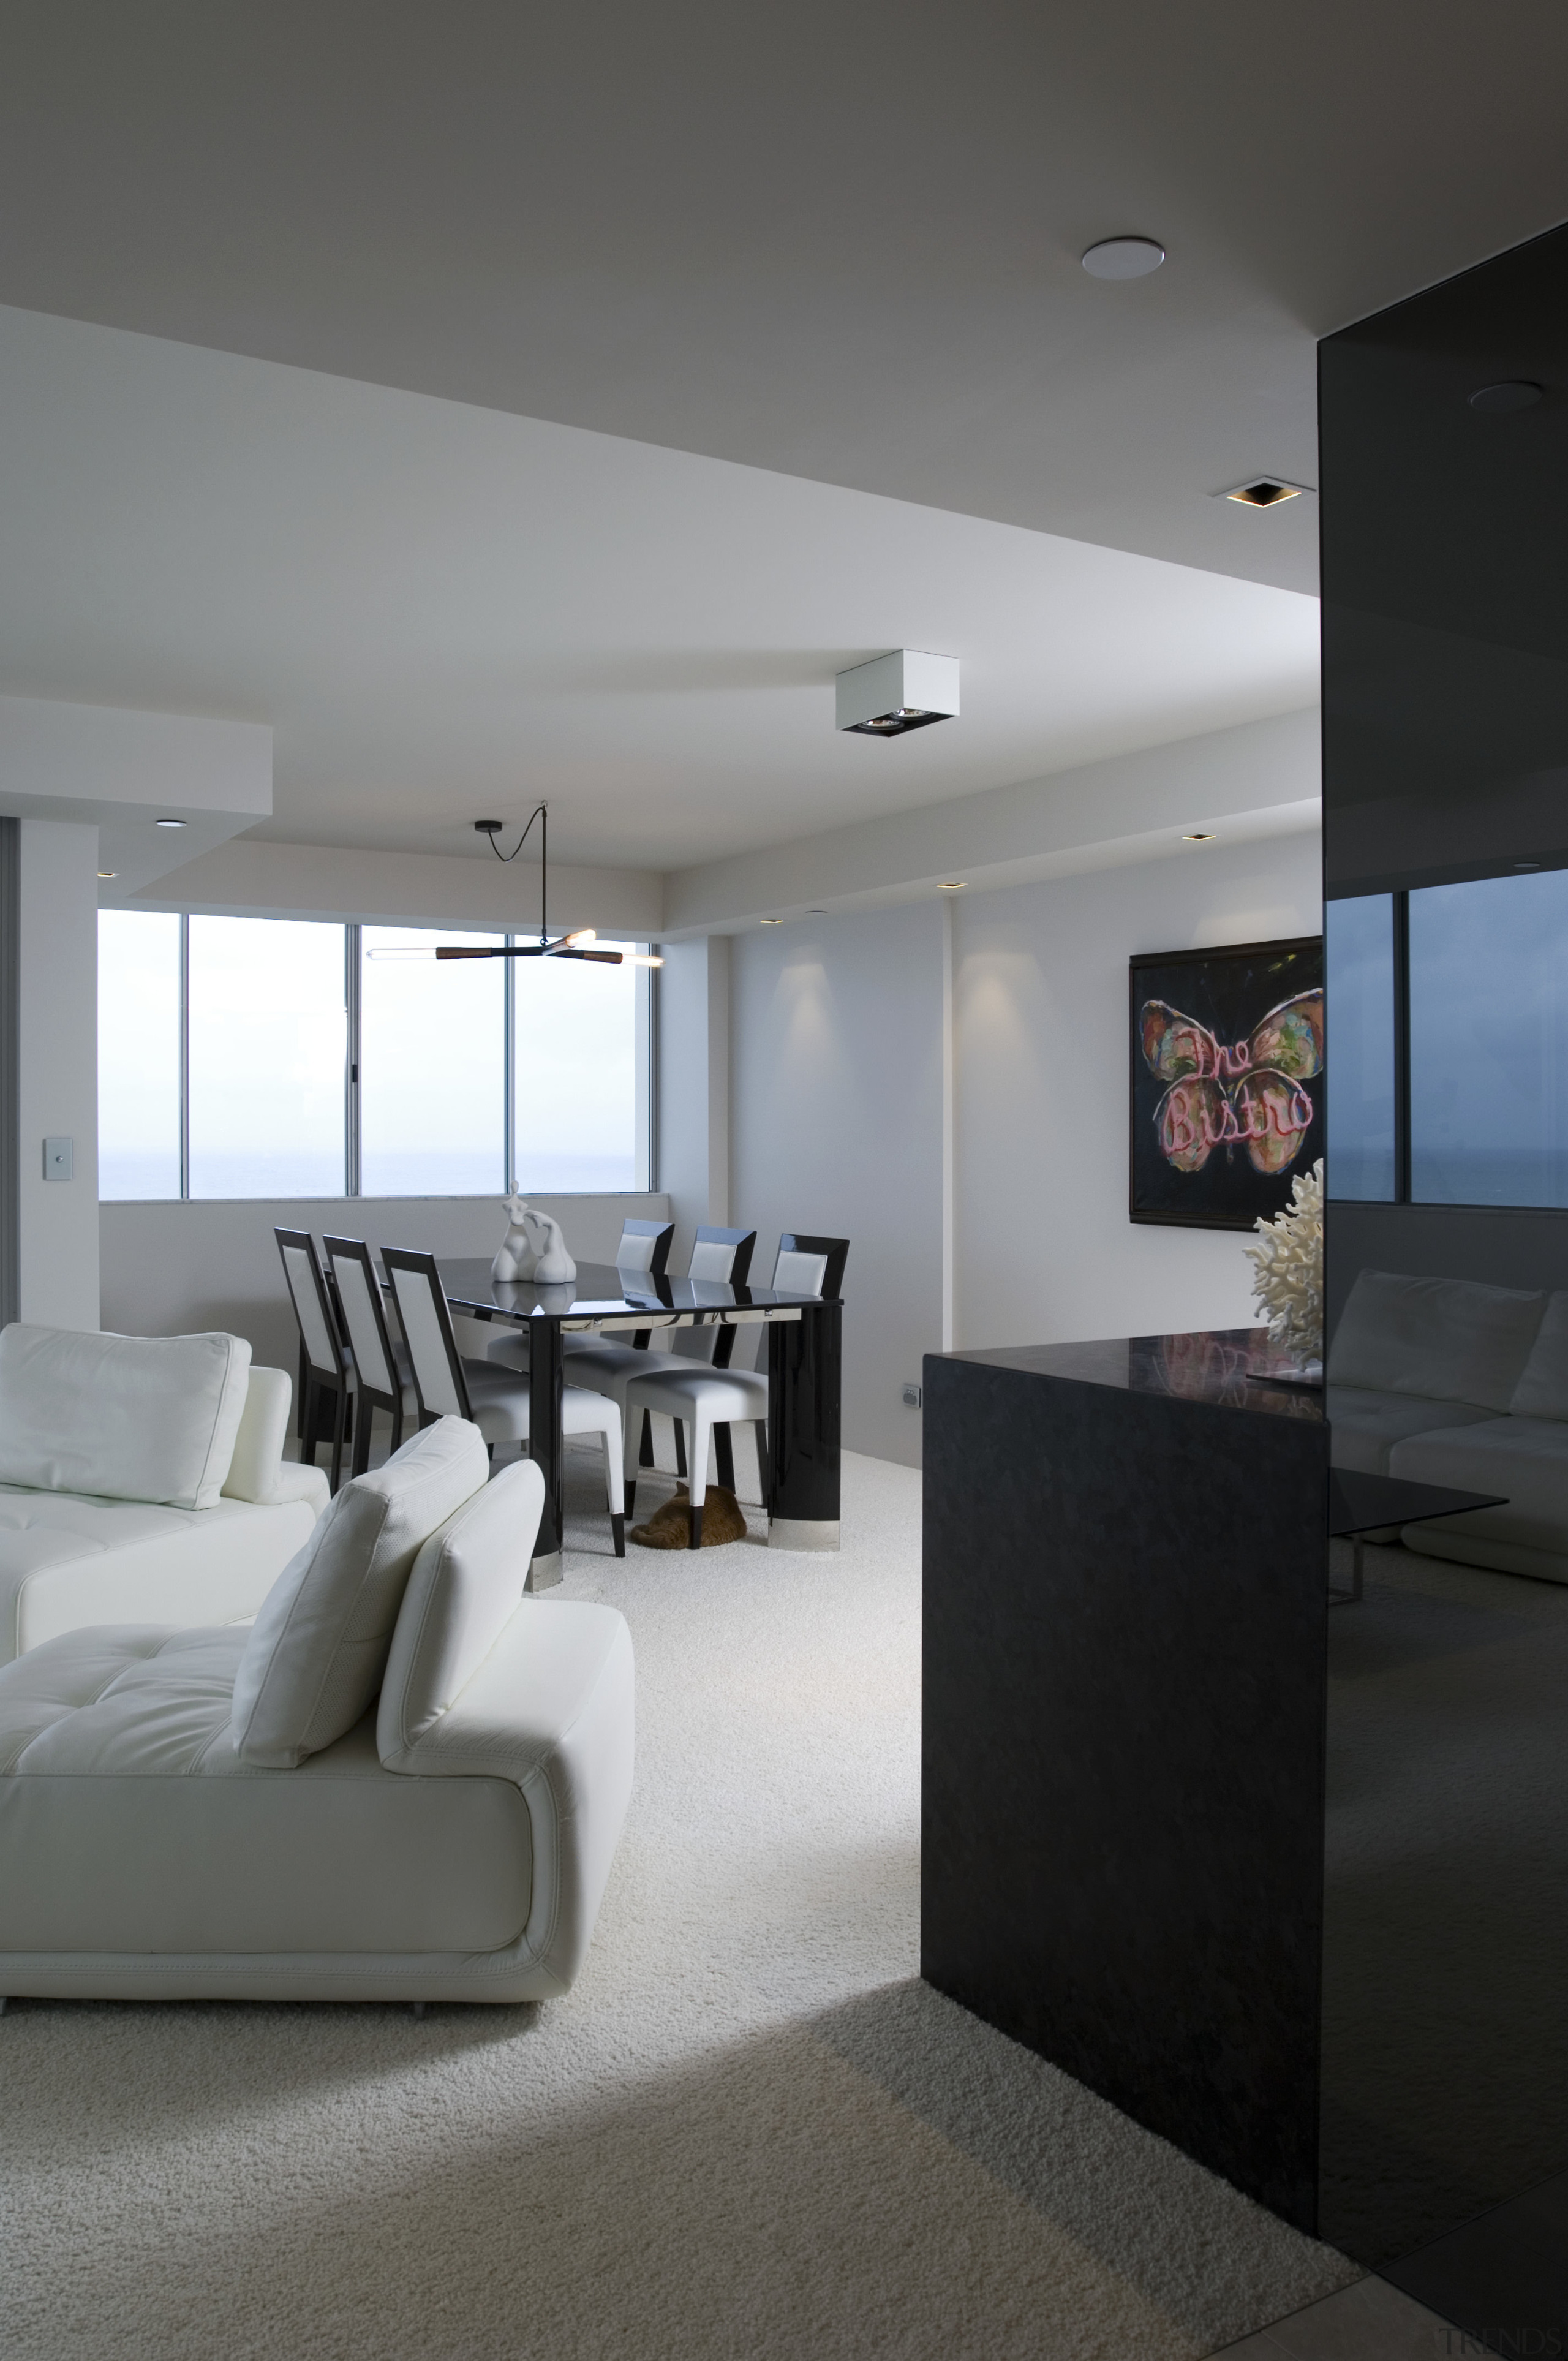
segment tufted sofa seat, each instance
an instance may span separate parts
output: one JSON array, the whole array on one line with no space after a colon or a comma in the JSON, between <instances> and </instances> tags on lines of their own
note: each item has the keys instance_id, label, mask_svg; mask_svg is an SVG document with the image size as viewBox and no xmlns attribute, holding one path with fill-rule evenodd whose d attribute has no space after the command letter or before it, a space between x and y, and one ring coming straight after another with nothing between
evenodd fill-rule
<instances>
[{"instance_id":1,"label":"tufted sofa seat","mask_svg":"<svg viewBox=\"0 0 1568 2361\"><path fill-rule=\"evenodd\" d=\"M1 1469L44 1480L0 1482L0 1664L83 1625L131 1620L210 1626L252 1616L280 1570L304 1543L330 1499L326 1477L321 1470L282 1460L293 1389L285 1372L250 1366L248 1344L233 1337L163 1339L104 1338L12 1326L0 1338ZM190 1505L146 1497L146 1488L173 1488L182 1471L154 1466L155 1450L141 1452L134 1422L122 1414L120 1450L106 1451L98 1429L115 1415L115 1386L134 1395L142 1388L140 1412L166 1443L177 1420L208 1441ZM186 1371L211 1365L211 1380L182 1393ZM113 1486L135 1485L145 1467L145 1487L137 1497L116 1495ZM17 1400L26 1405L32 1432L18 1434Z\"/></svg>"},{"instance_id":2,"label":"tufted sofa seat","mask_svg":"<svg viewBox=\"0 0 1568 2361\"><path fill-rule=\"evenodd\" d=\"M609 1608L521 1596L543 1496L539 1469L525 1462L485 1486L485 1450L473 1430L446 1420L441 1427L471 1439L473 1464L437 1467L436 1478L467 1498L427 1537L404 1516L388 1675L353 1725L287 1769L247 1760L246 1659L295 1644L308 1552L279 1579L256 1631L117 1625L71 1631L0 1669L0 1995L527 2001L565 1993L585 1953L630 1791L632 1659L625 1621ZM313 1629L294 1666L308 1701L333 1691L332 1647ZM365 1613L344 1626L360 1677ZM400 1469L358 1482L395 1499Z\"/></svg>"},{"instance_id":3,"label":"tufted sofa seat","mask_svg":"<svg viewBox=\"0 0 1568 2361\"><path fill-rule=\"evenodd\" d=\"M1500 1289L1481 1283L1368 1270L1358 1273L1330 1347L1326 1397L1334 1465L1504 1497L1502 1506L1400 1529L1404 1545L1418 1552L1539 1578L1568 1583L1568 1294Z\"/></svg>"}]
</instances>

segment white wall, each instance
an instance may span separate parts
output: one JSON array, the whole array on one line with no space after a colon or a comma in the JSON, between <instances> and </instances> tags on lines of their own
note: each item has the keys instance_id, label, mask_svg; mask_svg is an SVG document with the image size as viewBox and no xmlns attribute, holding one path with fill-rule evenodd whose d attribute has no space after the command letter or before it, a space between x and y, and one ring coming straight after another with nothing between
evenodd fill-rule
<instances>
[{"instance_id":1,"label":"white wall","mask_svg":"<svg viewBox=\"0 0 1568 2361\"><path fill-rule=\"evenodd\" d=\"M862 918L806 921L734 938L731 1017L731 1206L734 1222L760 1230L755 1270L765 1280L783 1229L849 1237L844 1330L844 1442L849 1448L915 1465L918 1457L919 1414L901 1405L900 1382L919 1379L922 1353L940 1346L942 911L934 901L874 912Z\"/></svg>"},{"instance_id":2,"label":"white wall","mask_svg":"<svg viewBox=\"0 0 1568 2361\"><path fill-rule=\"evenodd\" d=\"M1321 920L1316 832L1261 843L1221 844L1103 873L758 930L733 938L731 1217L761 1229L759 1268L784 1226L850 1236L845 1318L845 1440L848 1447L912 1463L918 1457L920 1418L900 1403L902 1381L918 1378L924 1353L942 1349L943 1127L943 910L953 926L951 1217L954 1237L954 1342L981 1345L1242 1324L1253 1316L1244 1235L1134 1225L1127 1220L1128 956L1318 931Z\"/></svg>"},{"instance_id":3,"label":"white wall","mask_svg":"<svg viewBox=\"0 0 1568 2361\"><path fill-rule=\"evenodd\" d=\"M89 1330L99 1326L99 1241L97 1214L96 972L98 829L90 824L22 818L19 824L18 1031L17 1101L19 1317L25 1322ZM60 1135L73 1141L73 1177L68 1181L44 1180L43 1141Z\"/></svg>"},{"instance_id":4,"label":"white wall","mask_svg":"<svg viewBox=\"0 0 1568 2361\"><path fill-rule=\"evenodd\" d=\"M656 1180L668 1197L676 1230L670 1264L672 1270L685 1270L696 1226L706 1224L729 1225L730 939L718 936L661 946L665 964L657 976L655 1060L657 1099Z\"/></svg>"},{"instance_id":5,"label":"white wall","mask_svg":"<svg viewBox=\"0 0 1568 2361\"><path fill-rule=\"evenodd\" d=\"M506 1217L498 1199L334 1200L104 1203L102 1207L103 1325L116 1333L158 1335L220 1329L249 1338L258 1362L294 1371L298 1340L273 1231L279 1225L434 1251L444 1257L492 1257L506 1230ZM663 1195L530 1198L560 1221L573 1256L581 1260L612 1260L624 1218L669 1218Z\"/></svg>"},{"instance_id":6,"label":"white wall","mask_svg":"<svg viewBox=\"0 0 1568 2361\"><path fill-rule=\"evenodd\" d=\"M1192 847L1190 858L962 899L955 912L956 1332L960 1345L1003 1345L1244 1324L1251 1321L1251 1272L1243 1235L1132 1224L1128 1218L1128 956L1317 932L1321 926L1320 841L1315 832L1262 845Z\"/></svg>"}]
</instances>

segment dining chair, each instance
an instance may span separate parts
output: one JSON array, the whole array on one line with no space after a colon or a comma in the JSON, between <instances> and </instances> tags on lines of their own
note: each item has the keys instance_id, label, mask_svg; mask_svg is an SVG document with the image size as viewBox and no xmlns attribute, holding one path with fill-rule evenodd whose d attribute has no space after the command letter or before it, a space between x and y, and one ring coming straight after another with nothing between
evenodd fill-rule
<instances>
[{"instance_id":1,"label":"dining chair","mask_svg":"<svg viewBox=\"0 0 1568 2361\"><path fill-rule=\"evenodd\" d=\"M401 1445L405 1414L418 1412L406 1351L393 1340L387 1326L382 1293L368 1246L366 1241L326 1235L323 1242L330 1279L334 1288L355 1367L354 1448L350 1473L356 1477L367 1472L374 1412L386 1411L391 1419L390 1450L395 1453Z\"/></svg>"},{"instance_id":2,"label":"dining chair","mask_svg":"<svg viewBox=\"0 0 1568 2361\"><path fill-rule=\"evenodd\" d=\"M706 1325L690 1333L711 1359L699 1361L696 1355L650 1351L652 1330L635 1331L630 1342L587 1336L568 1338L565 1346L565 1368L570 1382L612 1398L626 1420L626 1389L631 1379L670 1363L678 1370L701 1366L728 1367L738 1334L733 1327ZM692 1279L727 1289L745 1284L756 1239L756 1231L704 1226L696 1230L686 1275ZM518 1346L505 1338L489 1347L490 1359L526 1367L527 1337ZM651 1413L644 1410L640 1421L640 1464L653 1466ZM718 1445L721 1480L733 1488L732 1451L727 1426ZM677 1474L686 1475L683 1429L675 1425ZM643 1233L663 1229L665 1254L674 1225L627 1224ZM659 1266L649 1264L651 1275L660 1275Z\"/></svg>"},{"instance_id":3,"label":"dining chair","mask_svg":"<svg viewBox=\"0 0 1568 2361\"><path fill-rule=\"evenodd\" d=\"M660 1365L655 1370L630 1374L625 1388L623 1417L629 1437L637 1411L656 1411L675 1420L686 1431L690 1549L700 1548L709 1441L719 1428L750 1422L756 1430L759 1463L766 1493L768 1382L766 1373L701 1365L674 1355L646 1356ZM773 1289L797 1294L836 1298L840 1292L850 1241L788 1233L781 1235L772 1282ZM625 1497L629 1513L635 1500L636 1475L628 1455Z\"/></svg>"},{"instance_id":4,"label":"dining chair","mask_svg":"<svg viewBox=\"0 0 1568 2361\"><path fill-rule=\"evenodd\" d=\"M465 1359L460 1354L433 1253L387 1247L381 1255L407 1346L421 1428L450 1414L477 1425L493 1457L497 1443L530 1441L530 1378L486 1360ZM621 1415L618 1404L584 1388L569 1384L563 1389L563 1434L598 1434L603 1449L608 1506L616 1556L625 1556Z\"/></svg>"},{"instance_id":5,"label":"dining chair","mask_svg":"<svg viewBox=\"0 0 1568 2361\"><path fill-rule=\"evenodd\" d=\"M333 1453L330 1483L334 1493L339 1485L350 1400L352 1356L345 1343L311 1234L277 1226L275 1233L301 1341L301 1456L303 1463L314 1466L318 1443L328 1438L321 1432L321 1412L330 1399L332 1412L331 1438Z\"/></svg>"}]
</instances>

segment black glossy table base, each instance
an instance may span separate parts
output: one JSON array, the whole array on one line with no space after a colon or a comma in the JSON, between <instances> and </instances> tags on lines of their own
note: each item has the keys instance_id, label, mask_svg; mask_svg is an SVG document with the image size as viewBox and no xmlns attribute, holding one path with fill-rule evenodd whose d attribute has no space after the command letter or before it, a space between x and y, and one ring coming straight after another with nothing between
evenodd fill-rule
<instances>
[{"instance_id":1,"label":"black glossy table base","mask_svg":"<svg viewBox=\"0 0 1568 2361\"><path fill-rule=\"evenodd\" d=\"M834 1302L768 1329L769 1423L766 1481L770 1546L801 1550L836 1550L839 1543L842 1307Z\"/></svg>"},{"instance_id":2,"label":"black glossy table base","mask_svg":"<svg viewBox=\"0 0 1568 2361\"><path fill-rule=\"evenodd\" d=\"M926 1363L922 1975L1304 2231L1316 2225L1323 1834L1327 1432L1319 1404L1246 1386L1219 1338L1168 1341L1215 1347L1214 1364L1150 1369L1152 1341L927 1358Z\"/></svg>"}]
</instances>

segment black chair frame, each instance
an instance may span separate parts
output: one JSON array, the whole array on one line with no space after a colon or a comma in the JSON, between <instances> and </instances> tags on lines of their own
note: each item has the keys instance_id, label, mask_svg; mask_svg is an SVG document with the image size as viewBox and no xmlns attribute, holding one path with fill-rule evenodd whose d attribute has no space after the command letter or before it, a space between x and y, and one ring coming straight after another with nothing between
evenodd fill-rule
<instances>
[{"instance_id":1,"label":"black chair frame","mask_svg":"<svg viewBox=\"0 0 1568 2361\"><path fill-rule=\"evenodd\" d=\"M275 1229L287 1290L300 1332L300 1395L299 1425L302 1461L314 1466L320 1443L330 1440L333 1454L329 1486L334 1494L340 1484L344 1449L350 1429L352 1413L350 1375L353 1361L344 1336L340 1312L323 1272L313 1235L280 1226ZM286 1256L291 1248L303 1257L324 1330L335 1355L336 1368L323 1367L315 1360L307 1341ZM322 1415L330 1404L330 1422Z\"/></svg>"},{"instance_id":2,"label":"black chair frame","mask_svg":"<svg viewBox=\"0 0 1568 2361\"><path fill-rule=\"evenodd\" d=\"M403 1441L404 1406L401 1384L398 1383L398 1356L387 1324L380 1280L367 1242L325 1235L323 1241L330 1279L335 1283L340 1321L352 1348L352 1331L343 1305L342 1282L337 1280L336 1266L340 1261L358 1264L364 1272L368 1305L385 1367L395 1381L391 1392L372 1383L362 1355L354 1354L357 1417L355 1422L351 1475L356 1477L367 1472L374 1412L384 1410L391 1419L390 1452L396 1453Z\"/></svg>"}]
</instances>

